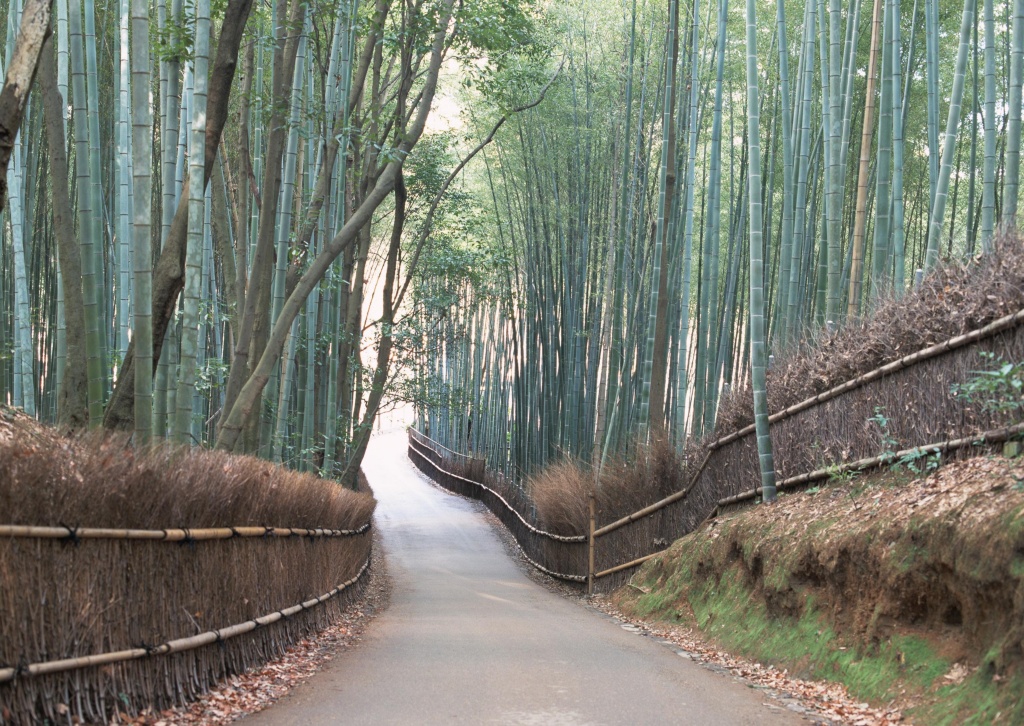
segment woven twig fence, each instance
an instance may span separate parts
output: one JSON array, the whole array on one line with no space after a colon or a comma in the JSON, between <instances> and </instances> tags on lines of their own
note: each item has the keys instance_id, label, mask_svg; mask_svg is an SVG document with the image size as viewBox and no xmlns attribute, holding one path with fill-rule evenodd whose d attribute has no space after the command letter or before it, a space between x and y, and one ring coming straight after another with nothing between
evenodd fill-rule
<instances>
[{"instance_id":1,"label":"woven twig fence","mask_svg":"<svg viewBox=\"0 0 1024 726\"><path fill-rule=\"evenodd\" d=\"M972 451L1024 434L1024 426L1003 414L988 412L952 394L950 386L970 380L985 363L979 353L986 352L1007 360L1024 361L1024 313L1023 309L976 330L906 356L771 415L770 419L778 482L783 489L793 489L826 479L835 471L862 470L903 458L938 454L947 458L970 456ZM594 588L607 591L625 583L634 568L664 550L674 540L695 529L720 506L754 500L759 494L760 473L752 425L710 442L687 448L683 486L679 491L621 519L594 527ZM410 431L410 450L436 467L459 467L457 459L419 432ZM458 481L440 484L471 497L480 483L459 475ZM581 550L573 553L574 570L586 562L587 554ZM886 421L884 428L877 422L879 413ZM442 470L441 478L455 476Z\"/></svg>"},{"instance_id":2,"label":"woven twig fence","mask_svg":"<svg viewBox=\"0 0 1024 726\"><path fill-rule=\"evenodd\" d=\"M147 707L159 709L191 699L210 688L218 679L272 658L298 638L329 624L361 588L361 576L368 565L371 543L369 523L347 530L260 527L148 530L12 526L0 528L0 723L68 722L73 718L90 723L107 721L114 712L137 713Z\"/></svg>"},{"instance_id":3,"label":"woven twig fence","mask_svg":"<svg viewBox=\"0 0 1024 726\"><path fill-rule=\"evenodd\" d=\"M215 643L220 643L256 630L315 607L335 597L350 587L356 584L369 567L370 562L368 558L354 577L321 595L298 604L241 623L170 641L161 644L99 654L20 665L16 667L0 668L0 683L22 678L86 668L187 651Z\"/></svg>"}]
</instances>

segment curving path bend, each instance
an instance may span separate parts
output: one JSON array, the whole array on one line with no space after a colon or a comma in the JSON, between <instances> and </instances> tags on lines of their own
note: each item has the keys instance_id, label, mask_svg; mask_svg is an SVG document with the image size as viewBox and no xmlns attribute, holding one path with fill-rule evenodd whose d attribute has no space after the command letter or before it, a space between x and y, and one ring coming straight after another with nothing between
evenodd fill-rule
<instances>
[{"instance_id":1,"label":"curving path bend","mask_svg":"<svg viewBox=\"0 0 1024 726\"><path fill-rule=\"evenodd\" d=\"M503 724L573 726L612 724L805 724L797 714L766 707L762 693L680 657L673 649L625 630L614 621L551 592L527 578L505 552L500 541L475 504L431 486L406 457L404 431L377 437L371 443L363 468L379 501L375 522L381 531L393 586L390 607L368 626L360 646L329 663L326 668L272 707L245 720L246 726L316 724Z\"/></svg>"}]
</instances>

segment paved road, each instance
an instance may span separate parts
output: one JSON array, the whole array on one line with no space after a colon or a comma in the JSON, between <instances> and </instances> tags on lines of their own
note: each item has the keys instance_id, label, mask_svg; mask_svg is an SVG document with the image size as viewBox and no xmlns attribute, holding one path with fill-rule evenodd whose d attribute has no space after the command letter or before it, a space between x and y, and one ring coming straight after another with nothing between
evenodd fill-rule
<instances>
[{"instance_id":1,"label":"paved road","mask_svg":"<svg viewBox=\"0 0 1024 726\"><path fill-rule=\"evenodd\" d=\"M375 517L383 535L393 589L390 608L369 625L362 642L273 707L246 720L246 726L305 724L504 724L568 726L608 724L804 724L796 714L766 708L763 694L682 658L670 648L625 630L612 620L554 594L523 575L474 504L428 485L406 457L404 434L390 434L372 441L364 468L380 504Z\"/></svg>"}]
</instances>

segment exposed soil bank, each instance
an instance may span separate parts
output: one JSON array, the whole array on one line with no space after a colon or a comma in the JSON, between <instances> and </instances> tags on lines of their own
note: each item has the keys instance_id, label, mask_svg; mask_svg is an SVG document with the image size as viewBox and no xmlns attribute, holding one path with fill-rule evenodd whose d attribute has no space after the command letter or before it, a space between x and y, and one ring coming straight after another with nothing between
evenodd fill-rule
<instances>
[{"instance_id":1,"label":"exposed soil bank","mask_svg":"<svg viewBox=\"0 0 1024 726\"><path fill-rule=\"evenodd\" d=\"M733 513L709 522L645 565L616 596L616 605L629 615L695 627L722 647L791 670L795 675L843 681L854 696L876 704L896 704L918 723L1024 723L1024 461L992 455L947 465L925 479L914 479L904 470L779 498L778 503Z\"/></svg>"}]
</instances>

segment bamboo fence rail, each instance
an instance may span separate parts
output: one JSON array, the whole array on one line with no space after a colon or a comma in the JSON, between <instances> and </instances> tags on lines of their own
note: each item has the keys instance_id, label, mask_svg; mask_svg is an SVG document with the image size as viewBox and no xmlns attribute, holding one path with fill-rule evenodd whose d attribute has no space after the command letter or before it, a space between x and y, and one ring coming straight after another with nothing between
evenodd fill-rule
<instances>
[{"instance_id":1,"label":"bamboo fence rail","mask_svg":"<svg viewBox=\"0 0 1024 726\"><path fill-rule=\"evenodd\" d=\"M704 458L703 462L694 474L690 477L688 485L683 489L605 526L599 528L594 531L594 537L600 537L655 513L676 502L685 499L696 483L710 458L710 451Z\"/></svg>"},{"instance_id":2,"label":"bamboo fence rail","mask_svg":"<svg viewBox=\"0 0 1024 726\"><path fill-rule=\"evenodd\" d=\"M106 665L153 656L164 655L191 650L239 636L314 607L333 598L356 583L369 568L370 560L369 556L355 576L320 596L274 612L233 625L201 633L193 636L171 640L159 645L144 648L140 647L79 657L39 662L16 667L0 667L0 684L21 677L44 675L94 666Z\"/></svg>"},{"instance_id":3,"label":"bamboo fence rail","mask_svg":"<svg viewBox=\"0 0 1024 726\"><path fill-rule=\"evenodd\" d=\"M1024 422L967 437L963 437L905 449L859 460L843 465L819 469L783 480L776 485L778 489L792 488L829 478L835 474L851 471L863 471L912 458L917 458L959 449L969 446L1000 443L1024 432ZM759 488L719 500L718 506L728 506L756 498L761 493Z\"/></svg>"},{"instance_id":4,"label":"bamboo fence rail","mask_svg":"<svg viewBox=\"0 0 1024 726\"><path fill-rule=\"evenodd\" d=\"M442 453L437 450L442 450L453 456L471 460L474 458L470 455L464 454L453 450L433 440L414 429L410 429L411 433L423 439L422 443L433 449L436 453Z\"/></svg>"},{"instance_id":5,"label":"bamboo fence rail","mask_svg":"<svg viewBox=\"0 0 1024 726\"><path fill-rule=\"evenodd\" d=\"M63 526L59 527L19 525L0 525L0 537L51 539L76 541L86 539L141 540L173 542L183 542L221 540L236 538L267 538L294 537L323 538L357 536L368 532L372 524L368 522L358 528L349 530L317 528L313 529L249 526L218 528L122 529Z\"/></svg>"}]
</instances>

